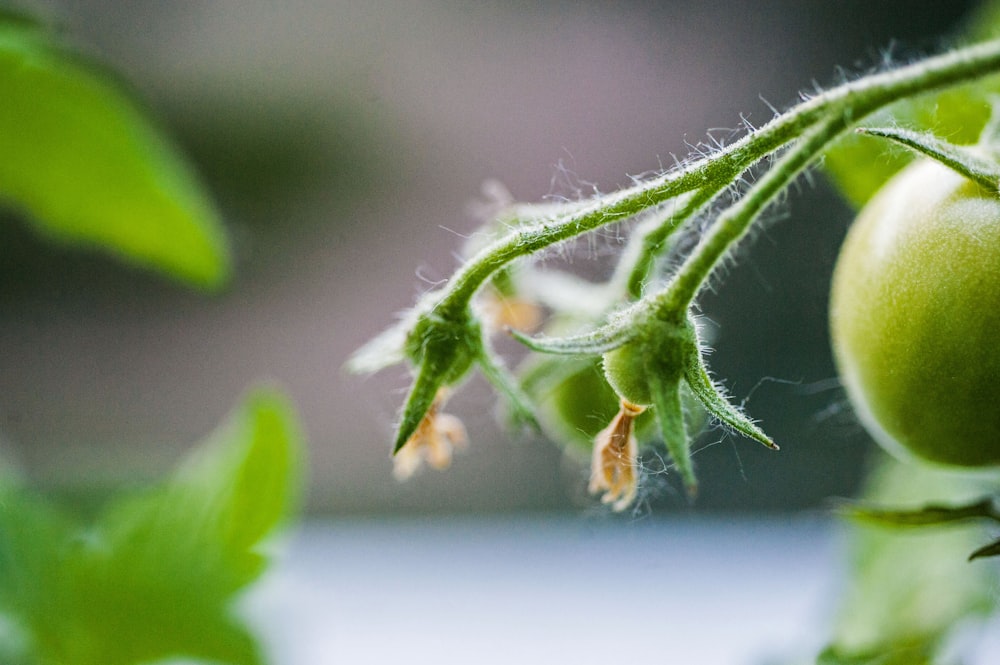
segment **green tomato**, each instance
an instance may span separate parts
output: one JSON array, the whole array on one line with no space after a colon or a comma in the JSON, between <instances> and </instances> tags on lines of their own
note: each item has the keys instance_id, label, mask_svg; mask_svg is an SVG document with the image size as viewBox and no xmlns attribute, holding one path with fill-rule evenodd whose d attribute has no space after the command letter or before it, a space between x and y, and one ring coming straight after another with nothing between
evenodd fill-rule
<instances>
[{"instance_id":1,"label":"green tomato","mask_svg":"<svg viewBox=\"0 0 1000 665\"><path fill-rule=\"evenodd\" d=\"M538 417L546 434L560 444L589 457L596 434L606 428L620 408L620 399L604 378L599 358L585 357L544 356L530 359L519 371L522 376L522 386L535 403ZM635 431L641 441L654 438L655 417L648 411L638 417Z\"/></svg>"},{"instance_id":2,"label":"green tomato","mask_svg":"<svg viewBox=\"0 0 1000 665\"><path fill-rule=\"evenodd\" d=\"M591 358L577 358L571 359L559 358L560 366L554 380L531 396L537 398L539 417L549 435L560 442L571 444L577 449L589 455L596 434L607 426L618 411L619 401L614 392L603 379L598 362Z\"/></svg>"},{"instance_id":3,"label":"green tomato","mask_svg":"<svg viewBox=\"0 0 1000 665\"><path fill-rule=\"evenodd\" d=\"M638 406L651 406L655 401L652 392L651 379L654 374L663 381L681 383L684 367L690 355L697 353L697 333L692 322L687 321L677 324L653 318L638 324L641 330L640 335L621 346L605 353L602 362L606 380L620 397Z\"/></svg>"},{"instance_id":4,"label":"green tomato","mask_svg":"<svg viewBox=\"0 0 1000 665\"><path fill-rule=\"evenodd\" d=\"M936 162L922 159L895 176L866 206L850 230L837 263L831 297L831 333L841 378L861 422L879 443L892 452L906 451L923 459L942 464L972 467L1000 465L1000 198Z\"/></svg>"},{"instance_id":5,"label":"green tomato","mask_svg":"<svg viewBox=\"0 0 1000 665\"><path fill-rule=\"evenodd\" d=\"M641 343L637 341L633 341L607 353L603 357L603 367L606 380L618 395L632 403L641 406L648 406L653 402L647 375L648 367L646 351Z\"/></svg>"}]
</instances>

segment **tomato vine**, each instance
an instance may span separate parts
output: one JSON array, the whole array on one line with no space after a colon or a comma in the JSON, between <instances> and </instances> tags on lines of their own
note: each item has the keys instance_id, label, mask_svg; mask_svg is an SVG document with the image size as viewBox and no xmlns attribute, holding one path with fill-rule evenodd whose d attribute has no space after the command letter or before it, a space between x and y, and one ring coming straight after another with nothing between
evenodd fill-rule
<instances>
[{"instance_id":1,"label":"tomato vine","mask_svg":"<svg viewBox=\"0 0 1000 665\"><path fill-rule=\"evenodd\" d=\"M696 486L681 395L691 393L707 412L728 428L776 448L764 432L731 401L706 368L694 303L722 260L746 234L765 209L804 171L817 161L832 144L868 116L898 101L1000 72L1000 40L957 49L916 63L862 77L811 97L728 146L618 192L563 204L514 205L502 212L489 228L501 230L492 242L472 253L442 288L426 294L401 321L354 354L347 366L362 373L405 361L413 368L414 382L405 401L393 449L414 453L433 444L427 434L438 432L430 421L440 417L445 396L477 366L512 406L511 411L521 422L536 423L532 398L492 349L490 337L506 324L485 314L479 303L491 293L482 287L501 276L504 288L493 289L512 297L530 297L548 277L532 270L529 259L549 247L613 223L640 220L616 276L605 288L591 290L598 303L582 316L555 285L543 302L572 332L567 337L553 331L534 337L510 331L531 350L549 354L589 357L632 348L638 360L616 364L631 367L634 377L609 377L613 386L640 383L659 425L659 433L691 494ZM755 182L712 219L696 243L675 268L660 274L661 258L675 247L671 240L731 195L748 172L762 170ZM609 427L595 446L634 450L614 439L617 430ZM618 455L622 469L635 466L634 452ZM592 470L592 478L608 471L604 461ZM629 409L629 395L621 395L623 411ZM519 286L530 281L534 289Z\"/></svg>"}]
</instances>

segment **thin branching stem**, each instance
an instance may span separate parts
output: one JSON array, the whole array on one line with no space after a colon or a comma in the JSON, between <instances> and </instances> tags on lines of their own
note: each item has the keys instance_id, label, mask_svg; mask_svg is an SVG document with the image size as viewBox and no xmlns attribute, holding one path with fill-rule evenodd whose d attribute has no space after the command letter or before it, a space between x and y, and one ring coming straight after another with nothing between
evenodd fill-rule
<instances>
[{"instance_id":1,"label":"thin branching stem","mask_svg":"<svg viewBox=\"0 0 1000 665\"><path fill-rule=\"evenodd\" d=\"M660 310L677 312L690 304L728 249L744 235L766 206L827 148L831 142L847 130L850 125L880 108L903 97L954 82L957 77L984 73L1000 66L1000 41L993 41L978 47L956 52L895 71L856 81L831 92L843 91L842 107L805 132L744 196L722 213L678 271L667 292L660 300Z\"/></svg>"},{"instance_id":2,"label":"thin branching stem","mask_svg":"<svg viewBox=\"0 0 1000 665\"><path fill-rule=\"evenodd\" d=\"M846 130L846 123L843 116L833 116L810 130L779 159L746 194L721 214L678 270L674 278L662 294L657 297L657 310L667 315L686 310L723 256L745 234L766 206L818 157L826 146Z\"/></svg>"},{"instance_id":3,"label":"thin branching stem","mask_svg":"<svg viewBox=\"0 0 1000 665\"><path fill-rule=\"evenodd\" d=\"M903 98L975 78L1000 69L1000 39L953 51L894 70L865 77L842 85L809 99L719 151L691 162L677 169L614 194L598 197L590 204L563 215L518 225L508 234L482 250L457 271L443 292L436 308L442 316L462 316L473 296L492 274L513 260L611 223L625 220L645 210L682 194L696 190L721 191L754 164L800 136L819 122L828 122L831 115L841 116L836 124L846 127L878 109Z\"/></svg>"},{"instance_id":4,"label":"thin branching stem","mask_svg":"<svg viewBox=\"0 0 1000 665\"><path fill-rule=\"evenodd\" d=\"M707 206L724 187L711 188L706 186L698 190L684 200L680 208L661 224L642 237L640 250L633 265L629 266L630 271L627 280L627 291L630 296L637 299L643 295L643 289L652 271L654 262L667 246L667 241L672 234L686 222L694 217Z\"/></svg>"}]
</instances>

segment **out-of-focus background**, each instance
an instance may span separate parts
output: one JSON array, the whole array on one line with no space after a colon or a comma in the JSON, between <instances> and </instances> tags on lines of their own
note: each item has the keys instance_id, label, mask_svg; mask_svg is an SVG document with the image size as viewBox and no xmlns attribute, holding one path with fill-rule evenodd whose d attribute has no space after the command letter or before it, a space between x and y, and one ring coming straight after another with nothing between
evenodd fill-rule
<instances>
[{"instance_id":1,"label":"out-of-focus background","mask_svg":"<svg viewBox=\"0 0 1000 665\"><path fill-rule=\"evenodd\" d=\"M401 367L369 378L347 376L341 368L348 355L455 268L459 249L478 224L469 211L485 180L497 179L522 201L614 190L637 175L669 166L708 138L732 141L743 121L759 126L807 92L882 65L937 51L973 3L901 0L767 0L627 2L285 1L23 0L10 4L58 23L82 52L106 63L133 87L203 176L224 214L237 258L237 277L223 294L206 296L100 254L36 237L13 211L0 212L0 453L42 488L72 494L158 477L219 423L250 386L263 378L283 385L294 400L309 440L307 519L277 569L241 604L279 664L578 662L649 659L712 665L745 662L790 663L789 654L813 654L823 644L844 556L837 529L821 510L827 497L855 493L872 445L851 415L835 377L826 331L827 288L835 256L853 214L816 173L794 188L700 303L714 333L713 371L783 447L779 454L711 430L696 445L701 494L691 506L670 474L646 474L636 511L614 519L586 495L586 468L540 436L511 435L496 423L495 397L477 377L448 405L468 426L471 443L446 473L426 472L403 484L392 479L389 450L394 420L409 379ZM623 241L609 230L572 255L567 267L587 273L604 271ZM1000 646L993 649L965 662L996 663Z\"/></svg>"},{"instance_id":2,"label":"out-of-focus background","mask_svg":"<svg viewBox=\"0 0 1000 665\"><path fill-rule=\"evenodd\" d=\"M132 85L191 158L217 198L234 239L239 271L230 289L216 297L201 295L98 254L41 241L8 211L0 225L0 440L1 451L45 487L104 485L157 475L214 426L251 383L266 377L286 386L301 413L310 442L309 510L335 515L589 510L584 469L539 437L511 437L494 422L494 397L478 378L449 405L469 427L472 444L447 473L427 472L403 485L391 479L388 441L408 377L399 369L368 379L348 376L340 368L348 355L457 265L456 253L477 222L467 212L485 180L496 178L523 201L616 188L638 174L670 165L708 135L729 141L742 119L759 126L806 91L879 64L937 50L970 3L893 1L798 2L793 0L633 2L264 2L50 0L15 4L61 24L82 51L106 62ZM817 176L794 190L702 305L718 327L711 367L783 447L779 454L713 431L700 438L696 458L703 492L693 511L783 511L818 507L825 497L853 492L869 442L846 411L827 346L826 289L837 247L852 215ZM654 513L691 509L669 476L647 478L645 495ZM582 270L617 251L620 239L608 232L572 260Z\"/></svg>"}]
</instances>

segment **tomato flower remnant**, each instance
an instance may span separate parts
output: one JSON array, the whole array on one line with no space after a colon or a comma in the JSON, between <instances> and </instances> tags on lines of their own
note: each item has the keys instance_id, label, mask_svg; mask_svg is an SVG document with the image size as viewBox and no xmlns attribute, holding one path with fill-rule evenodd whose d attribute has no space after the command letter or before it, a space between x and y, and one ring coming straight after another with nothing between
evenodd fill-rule
<instances>
[{"instance_id":1,"label":"tomato flower remnant","mask_svg":"<svg viewBox=\"0 0 1000 665\"><path fill-rule=\"evenodd\" d=\"M484 298L482 305L485 320L489 321L494 330L533 330L539 326L544 315L540 306L528 299L509 295L502 294L495 290L491 290Z\"/></svg>"},{"instance_id":2,"label":"tomato flower remnant","mask_svg":"<svg viewBox=\"0 0 1000 665\"><path fill-rule=\"evenodd\" d=\"M622 399L620 410L608 427L599 432L594 443L589 491L595 494L603 491L602 502L611 505L613 510L620 511L628 507L633 501L637 493L638 448L636 438L633 432L635 420L646 408Z\"/></svg>"},{"instance_id":3,"label":"tomato flower remnant","mask_svg":"<svg viewBox=\"0 0 1000 665\"><path fill-rule=\"evenodd\" d=\"M447 391L441 389L414 433L393 458L393 475L398 480L406 480L419 470L424 462L436 470L444 470L450 466L454 450L465 447L467 440L466 430L460 419L453 415L441 413L440 409L447 398Z\"/></svg>"}]
</instances>

